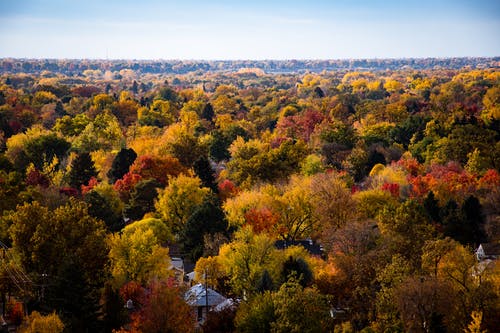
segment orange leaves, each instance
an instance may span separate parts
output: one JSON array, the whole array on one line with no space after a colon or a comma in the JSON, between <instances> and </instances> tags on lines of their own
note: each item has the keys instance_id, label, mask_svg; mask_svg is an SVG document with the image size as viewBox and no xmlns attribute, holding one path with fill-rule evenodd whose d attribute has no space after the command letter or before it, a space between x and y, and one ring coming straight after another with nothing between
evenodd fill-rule
<instances>
[{"instance_id":1,"label":"orange leaves","mask_svg":"<svg viewBox=\"0 0 500 333\"><path fill-rule=\"evenodd\" d=\"M132 164L130 168L129 173L135 173L139 175L144 179L153 178L165 186L167 184L168 176L177 176L182 173L187 171L183 165L176 158L167 155L162 157L149 155L145 155L140 157Z\"/></svg>"},{"instance_id":2,"label":"orange leaves","mask_svg":"<svg viewBox=\"0 0 500 333\"><path fill-rule=\"evenodd\" d=\"M246 212L244 216L246 225L250 225L255 233L265 232L269 234L273 234L273 229L279 220L279 216L267 207L260 208L253 208Z\"/></svg>"}]
</instances>

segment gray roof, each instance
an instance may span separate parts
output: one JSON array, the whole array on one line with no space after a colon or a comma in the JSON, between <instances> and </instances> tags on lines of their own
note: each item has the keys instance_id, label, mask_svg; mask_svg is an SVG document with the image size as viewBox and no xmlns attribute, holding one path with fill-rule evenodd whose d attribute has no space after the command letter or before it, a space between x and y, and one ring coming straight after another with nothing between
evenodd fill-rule
<instances>
[{"instance_id":1,"label":"gray roof","mask_svg":"<svg viewBox=\"0 0 500 333\"><path fill-rule=\"evenodd\" d=\"M201 284L196 284L187 291L184 296L185 301L191 306L206 306L207 303L206 300L205 286ZM208 294L208 306L215 306L227 300L226 298L210 288L207 288Z\"/></svg>"}]
</instances>

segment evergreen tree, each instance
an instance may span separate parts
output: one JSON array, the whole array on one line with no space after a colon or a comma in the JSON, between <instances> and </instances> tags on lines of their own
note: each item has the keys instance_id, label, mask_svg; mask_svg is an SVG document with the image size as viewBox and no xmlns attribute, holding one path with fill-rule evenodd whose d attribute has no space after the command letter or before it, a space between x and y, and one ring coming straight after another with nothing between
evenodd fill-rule
<instances>
[{"instance_id":1,"label":"evergreen tree","mask_svg":"<svg viewBox=\"0 0 500 333\"><path fill-rule=\"evenodd\" d=\"M89 180L93 177L97 177L98 173L97 172L94 164L89 153L85 152L80 154L73 160L71 165L71 169L68 176L69 178L69 184L74 188L80 190L81 185L87 184Z\"/></svg>"},{"instance_id":2,"label":"evergreen tree","mask_svg":"<svg viewBox=\"0 0 500 333\"><path fill-rule=\"evenodd\" d=\"M209 103L207 103L202 111L201 118L212 122L215 114L212 105Z\"/></svg>"},{"instance_id":3,"label":"evergreen tree","mask_svg":"<svg viewBox=\"0 0 500 333\"><path fill-rule=\"evenodd\" d=\"M214 198L210 198L197 207L191 216L190 216L181 232L180 241L184 252L187 253L194 262L203 255L204 234L213 234L219 232L227 232L228 225L223 212L218 201Z\"/></svg>"},{"instance_id":4,"label":"evergreen tree","mask_svg":"<svg viewBox=\"0 0 500 333\"><path fill-rule=\"evenodd\" d=\"M424 200L423 204L424 208L425 209L430 220L434 222L439 222L441 221L440 212L440 208L438 204L438 200L435 197L434 193L430 190L429 192L425 199Z\"/></svg>"},{"instance_id":5,"label":"evergreen tree","mask_svg":"<svg viewBox=\"0 0 500 333\"><path fill-rule=\"evenodd\" d=\"M203 156L194 163L193 168L196 174L201 180L203 186L209 188L215 192L218 190L217 185L214 174L214 170L213 170L207 157Z\"/></svg>"},{"instance_id":6,"label":"evergreen tree","mask_svg":"<svg viewBox=\"0 0 500 333\"><path fill-rule=\"evenodd\" d=\"M119 231L124 227L124 223L123 219L121 215L112 210L111 206L107 199L94 190L92 190L84 195L84 201L89 204L88 213L92 216L105 222L107 229L111 232L115 232Z\"/></svg>"},{"instance_id":7,"label":"evergreen tree","mask_svg":"<svg viewBox=\"0 0 500 333\"><path fill-rule=\"evenodd\" d=\"M130 202L125 206L125 215L133 221L141 219L146 213L151 212L155 210L154 202L158 195L157 189L162 186L159 182L154 179L149 179L140 182L136 184L131 194Z\"/></svg>"},{"instance_id":8,"label":"evergreen tree","mask_svg":"<svg viewBox=\"0 0 500 333\"><path fill-rule=\"evenodd\" d=\"M116 182L116 180L120 179L128 172L130 167L134 162L137 157L136 152L131 148L122 148L119 152L115 157L113 161L110 169L107 174L110 183Z\"/></svg>"}]
</instances>

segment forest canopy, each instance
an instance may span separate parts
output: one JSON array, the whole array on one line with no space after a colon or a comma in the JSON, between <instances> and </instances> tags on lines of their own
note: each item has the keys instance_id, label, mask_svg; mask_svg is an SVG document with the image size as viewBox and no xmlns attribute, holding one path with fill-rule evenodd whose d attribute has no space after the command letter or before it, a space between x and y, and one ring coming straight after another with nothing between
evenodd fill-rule
<instances>
[{"instance_id":1,"label":"forest canopy","mask_svg":"<svg viewBox=\"0 0 500 333\"><path fill-rule=\"evenodd\" d=\"M172 266L176 256L193 265L196 279L235 301L231 309L210 312L201 329L207 332L352 332L376 332L499 331L500 265L495 260L479 261L474 252L481 244L500 248L500 58L452 58L442 59L285 61L128 61L0 59L0 240L5 245L0 292L23 304L34 319L49 322L69 332L119 332L195 331L196 319L182 297L187 286ZM22 322L22 311L12 303L8 314ZM23 285L12 279L13 269L25 276ZM124 309L130 299L136 308Z\"/></svg>"}]
</instances>

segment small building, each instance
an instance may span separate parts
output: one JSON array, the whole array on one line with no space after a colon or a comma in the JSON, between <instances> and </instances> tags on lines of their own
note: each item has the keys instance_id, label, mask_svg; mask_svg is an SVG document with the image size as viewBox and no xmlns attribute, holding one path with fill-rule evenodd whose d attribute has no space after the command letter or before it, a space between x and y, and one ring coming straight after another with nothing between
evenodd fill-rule
<instances>
[{"instance_id":1,"label":"small building","mask_svg":"<svg viewBox=\"0 0 500 333\"><path fill-rule=\"evenodd\" d=\"M191 306L195 312L199 325L205 321L208 311L214 308L220 304L228 300L223 296L217 292L210 288L208 288L201 284L197 284L193 286L185 293L184 298L187 304Z\"/></svg>"},{"instance_id":2,"label":"small building","mask_svg":"<svg viewBox=\"0 0 500 333\"><path fill-rule=\"evenodd\" d=\"M182 258L176 257L172 257L171 260L171 266L168 268L174 271L174 275L176 279L179 283L183 283L185 276L184 266L184 262Z\"/></svg>"},{"instance_id":3,"label":"small building","mask_svg":"<svg viewBox=\"0 0 500 333\"><path fill-rule=\"evenodd\" d=\"M481 261L488 259L493 260L499 259L500 257L500 243L481 243L475 253L478 260Z\"/></svg>"}]
</instances>

